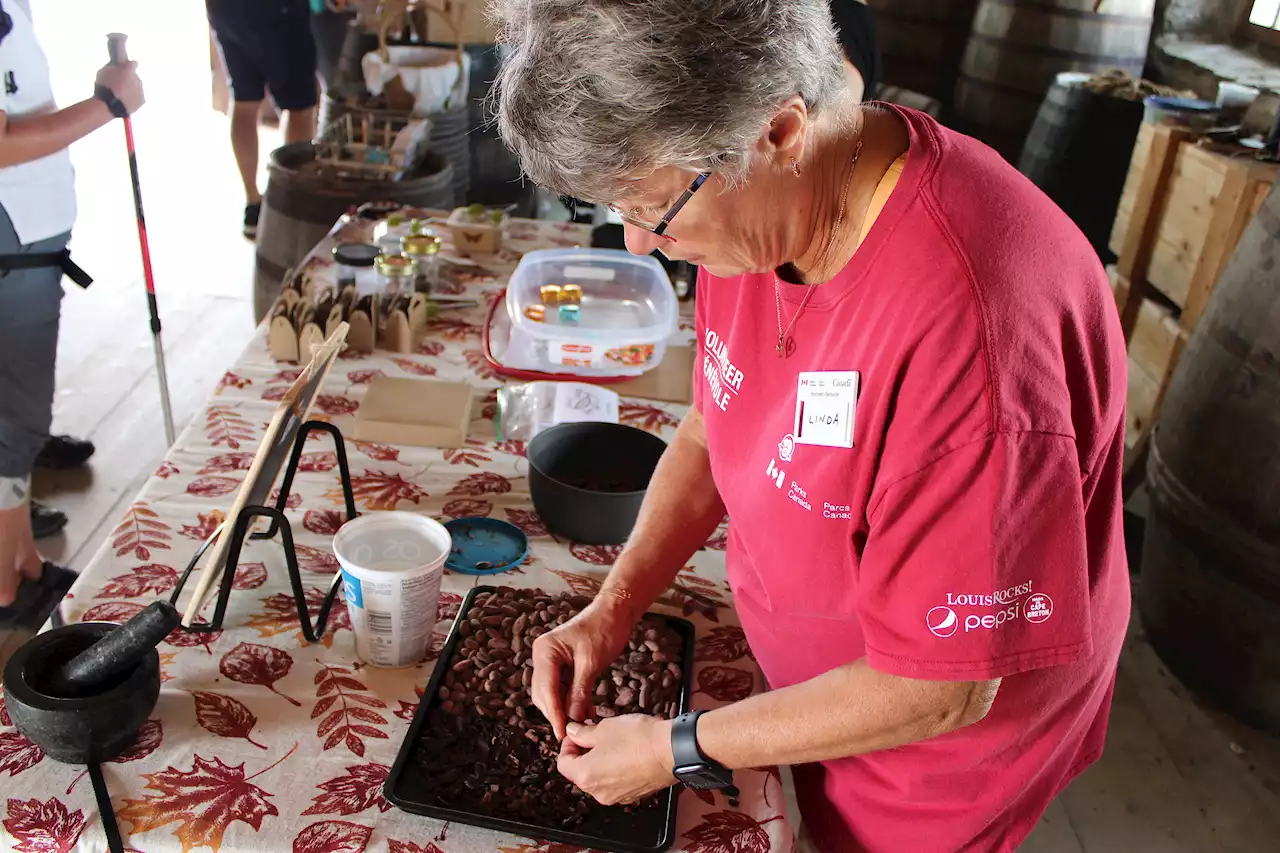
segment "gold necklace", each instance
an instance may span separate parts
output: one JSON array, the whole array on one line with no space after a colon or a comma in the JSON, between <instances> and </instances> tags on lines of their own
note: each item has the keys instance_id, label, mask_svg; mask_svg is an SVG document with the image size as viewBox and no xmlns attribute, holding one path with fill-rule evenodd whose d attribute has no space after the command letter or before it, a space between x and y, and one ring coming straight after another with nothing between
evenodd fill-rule
<instances>
[{"instance_id":1,"label":"gold necklace","mask_svg":"<svg viewBox=\"0 0 1280 853\"><path fill-rule=\"evenodd\" d=\"M799 307L784 331L782 323L782 302L780 292L780 283L775 272L774 276L775 294L775 303L777 319L778 334L776 349L779 358L786 358L786 342L791 332L810 299L818 282L812 282L808 287ZM839 232L843 222L849 189L863 146L863 138L859 136L852 160L850 173L843 191L842 200L836 223L833 229L833 241L831 245L835 246L835 237Z\"/></svg>"}]
</instances>

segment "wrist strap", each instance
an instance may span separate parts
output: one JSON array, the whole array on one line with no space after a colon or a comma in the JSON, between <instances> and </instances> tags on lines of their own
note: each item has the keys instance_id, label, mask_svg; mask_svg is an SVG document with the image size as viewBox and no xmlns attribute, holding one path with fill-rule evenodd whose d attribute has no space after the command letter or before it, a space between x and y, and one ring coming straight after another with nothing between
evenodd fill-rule
<instances>
[{"instance_id":1,"label":"wrist strap","mask_svg":"<svg viewBox=\"0 0 1280 853\"><path fill-rule=\"evenodd\" d=\"M705 711L695 711L680 715L674 720L671 732L671 738L674 766L678 767L702 764L710 761L701 752L698 746L696 732L697 720Z\"/></svg>"},{"instance_id":2,"label":"wrist strap","mask_svg":"<svg viewBox=\"0 0 1280 853\"><path fill-rule=\"evenodd\" d=\"M101 101L107 105L112 115L117 118L124 118L129 115L128 111L123 102L119 100L111 89L102 85L95 85L94 93L94 97Z\"/></svg>"}]
</instances>

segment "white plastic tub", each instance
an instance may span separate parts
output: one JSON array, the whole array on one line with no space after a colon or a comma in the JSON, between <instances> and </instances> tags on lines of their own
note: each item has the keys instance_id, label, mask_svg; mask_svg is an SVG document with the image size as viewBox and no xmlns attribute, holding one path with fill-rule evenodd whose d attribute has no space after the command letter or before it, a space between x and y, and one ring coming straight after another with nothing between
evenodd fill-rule
<instances>
[{"instance_id":1,"label":"white plastic tub","mask_svg":"<svg viewBox=\"0 0 1280 853\"><path fill-rule=\"evenodd\" d=\"M503 363L515 368L553 372L571 371L580 376L639 375L661 363L667 340L676 330L678 307L673 287L661 264L653 257L638 257L624 251L595 249L553 249L526 253L509 281L506 298L511 325L511 342ZM576 284L583 290L577 323L562 321L557 305L542 303L542 286ZM544 318L540 323L526 315L527 306L543 306Z\"/></svg>"}]
</instances>

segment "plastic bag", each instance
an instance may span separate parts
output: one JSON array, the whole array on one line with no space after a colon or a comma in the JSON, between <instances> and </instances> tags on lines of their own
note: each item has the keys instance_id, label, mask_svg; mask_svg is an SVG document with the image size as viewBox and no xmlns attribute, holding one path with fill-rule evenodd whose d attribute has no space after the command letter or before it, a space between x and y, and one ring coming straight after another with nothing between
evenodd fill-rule
<instances>
[{"instance_id":1,"label":"plastic bag","mask_svg":"<svg viewBox=\"0 0 1280 853\"><path fill-rule=\"evenodd\" d=\"M617 393L599 386L585 383L540 381L516 385L505 385L497 391L497 432L501 441L514 440L528 441L545 429L560 423L587 422L602 422L617 423L619 419L619 397Z\"/></svg>"}]
</instances>

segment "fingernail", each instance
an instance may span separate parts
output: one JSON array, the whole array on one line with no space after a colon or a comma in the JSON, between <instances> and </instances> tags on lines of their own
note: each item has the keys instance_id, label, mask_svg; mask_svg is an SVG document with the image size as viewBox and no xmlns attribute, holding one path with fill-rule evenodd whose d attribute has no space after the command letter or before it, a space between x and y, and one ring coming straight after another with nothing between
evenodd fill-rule
<instances>
[{"instance_id":1,"label":"fingernail","mask_svg":"<svg viewBox=\"0 0 1280 853\"><path fill-rule=\"evenodd\" d=\"M566 731L570 736L578 734L581 729L581 727L578 723L574 722L569 722L566 727Z\"/></svg>"}]
</instances>

